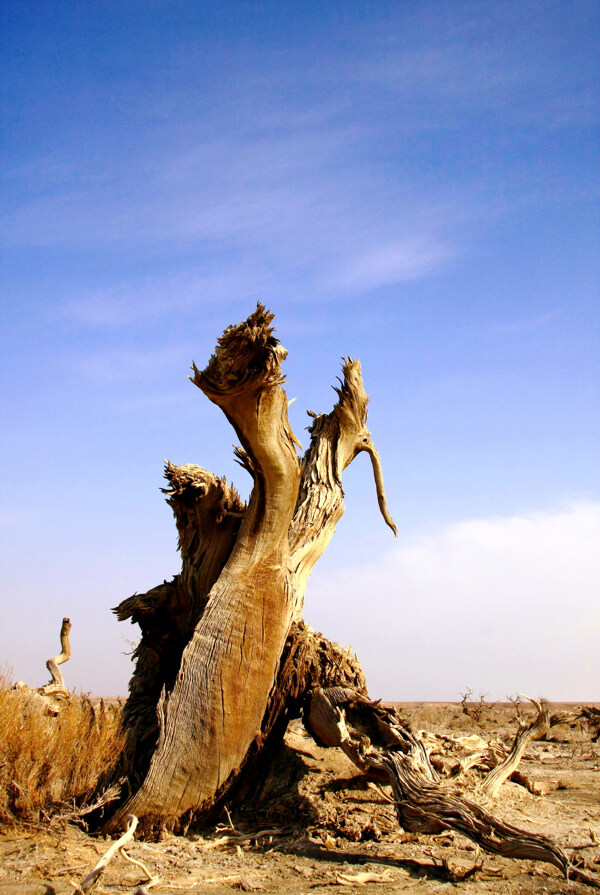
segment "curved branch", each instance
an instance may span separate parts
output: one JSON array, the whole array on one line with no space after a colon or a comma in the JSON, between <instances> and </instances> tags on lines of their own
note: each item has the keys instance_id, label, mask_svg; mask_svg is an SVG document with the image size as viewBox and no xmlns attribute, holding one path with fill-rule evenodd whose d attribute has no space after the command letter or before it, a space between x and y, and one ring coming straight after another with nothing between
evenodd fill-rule
<instances>
[{"instance_id":1,"label":"curved branch","mask_svg":"<svg viewBox=\"0 0 600 895\"><path fill-rule=\"evenodd\" d=\"M70 638L70 630L72 626L69 618L63 617L60 634L61 651L58 655L47 660L46 666L51 675L52 680L41 689L44 694L51 695L60 698L68 698L70 695L70 690L65 685L63 676L58 666L68 661L71 657Z\"/></svg>"},{"instance_id":2,"label":"curved branch","mask_svg":"<svg viewBox=\"0 0 600 895\"><path fill-rule=\"evenodd\" d=\"M190 379L214 403L222 409L241 441L243 452L237 452L238 458L246 455L245 465L254 472L254 487L246 514L235 547L237 553L244 549L255 554L257 544L262 556L279 550L287 532L295 504L300 473L300 466L295 446L297 441L290 428L287 413L287 397L281 386L285 382L280 366L288 351L275 339L272 323L274 316L259 303L256 310L244 323L228 327L218 341L218 345L205 370L201 372L193 364L194 376Z\"/></svg>"},{"instance_id":3,"label":"curved branch","mask_svg":"<svg viewBox=\"0 0 600 895\"><path fill-rule=\"evenodd\" d=\"M390 513L387 505L385 491L382 468L379 454L370 438L366 438L361 449L369 454L371 460L376 487L377 498L380 511L386 523L392 530L397 539L398 533L397 527Z\"/></svg>"},{"instance_id":4,"label":"curved branch","mask_svg":"<svg viewBox=\"0 0 600 895\"><path fill-rule=\"evenodd\" d=\"M538 701L528 697L535 706L538 713L534 721L527 725L522 725L518 730L508 756L499 764L488 773L481 786L481 791L493 800L506 779L515 771L529 743L535 740L540 739L549 731L550 727L548 710Z\"/></svg>"}]
</instances>

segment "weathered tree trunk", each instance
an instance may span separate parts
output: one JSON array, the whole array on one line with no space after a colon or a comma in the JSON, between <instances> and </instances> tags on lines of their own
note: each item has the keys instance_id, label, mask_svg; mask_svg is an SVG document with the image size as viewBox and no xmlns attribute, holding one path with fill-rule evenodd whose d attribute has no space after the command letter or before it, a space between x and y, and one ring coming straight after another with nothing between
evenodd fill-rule
<instances>
[{"instance_id":1,"label":"weathered tree trunk","mask_svg":"<svg viewBox=\"0 0 600 895\"><path fill-rule=\"evenodd\" d=\"M358 360L345 359L337 403L328 415L312 414L311 443L303 459L295 452L298 443L289 427L281 364L287 353L272 335L272 316L260 305L245 323L226 329L205 371L194 368L193 382L221 408L242 442L236 457L253 477L254 487L247 507L227 482L196 466L166 466L168 500L175 514L182 558L182 573L145 594L132 596L115 609L119 618L139 622L143 634L123 718L128 740L116 776L126 775L129 790L104 827L108 832L121 828L130 814L143 827L185 829L192 818L208 814L234 785L252 787L271 745L281 740L289 719L302 713L304 725L320 745L340 747L366 776L390 784L399 821L406 830L431 833L454 828L492 853L550 862L568 876L598 887L600 883L572 865L565 852L545 837L502 823L478 805L447 790L432 765L423 743L394 711L368 699L364 676L354 655L312 631L301 619L306 581L331 538L343 510L342 473L359 452L367 452L372 462L380 510L387 524L397 533L386 505L380 461L366 426L368 401ZM516 766L529 740L545 731L549 720L540 707L538 720L518 734L508 759L492 774L486 788L493 794ZM65 649L54 663L68 659Z\"/></svg>"},{"instance_id":2,"label":"weathered tree trunk","mask_svg":"<svg viewBox=\"0 0 600 895\"><path fill-rule=\"evenodd\" d=\"M193 382L222 410L240 438L239 462L253 475L254 485L247 508L227 482L196 466L166 467L169 500L176 517L182 561L181 574L143 595L134 595L116 608L117 616L139 622L143 633L124 717L128 740L121 768L129 776L130 795L108 822L107 829L117 829L131 813L148 825L185 826L192 816L210 810L240 775L307 692L320 685L341 684L365 690L363 675L353 657L321 639L300 622L306 581L326 547L343 512L342 472L362 450L368 453L372 461L380 509L388 525L397 532L386 506L380 462L366 426L368 397L364 391L359 361L346 359L336 405L328 415L313 415L310 447L302 459L295 450L298 443L289 426L281 366L287 352L272 335L272 316L260 305L245 323L226 329L205 371L194 368Z\"/></svg>"}]
</instances>

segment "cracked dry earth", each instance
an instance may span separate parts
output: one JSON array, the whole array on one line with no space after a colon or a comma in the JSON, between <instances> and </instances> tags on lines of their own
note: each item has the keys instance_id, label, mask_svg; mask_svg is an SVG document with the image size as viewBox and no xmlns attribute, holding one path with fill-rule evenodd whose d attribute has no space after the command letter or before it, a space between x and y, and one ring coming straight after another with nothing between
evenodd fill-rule
<instances>
[{"instance_id":1,"label":"cracked dry earth","mask_svg":"<svg viewBox=\"0 0 600 895\"><path fill-rule=\"evenodd\" d=\"M150 883L141 867L115 857L92 891L99 893L132 893L140 885L152 893L201 893L268 892L295 895L341 890L385 894L407 890L417 893L490 893L508 895L541 893L578 895L594 891L581 883L566 880L550 865L529 861L510 860L480 853L466 838L451 832L435 836L407 834L399 829L392 808L378 791L368 788L352 764L338 750L318 748L297 721L292 723L256 807L240 809L234 802L228 805L234 833L224 815L222 828L190 831L186 837L171 837L160 842L129 842L125 851L145 865L154 880ZM503 820L550 837L583 863L591 875L600 879L600 744L592 742L585 726L552 728L548 740L531 743L519 768L543 793L535 796L516 783L506 782L494 803L484 803ZM3 831L0 836L0 895L71 895L75 890L70 881L80 883L111 843L103 838L90 837L74 826L61 827L55 820L53 828L37 827ZM474 734L511 743L516 727L511 707L491 707L477 722L461 713L460 705L400 705L414 728L455 735ZM469 789L477 778L464 777L463 794L480 801Z\"/></svg>"}]
</instances>

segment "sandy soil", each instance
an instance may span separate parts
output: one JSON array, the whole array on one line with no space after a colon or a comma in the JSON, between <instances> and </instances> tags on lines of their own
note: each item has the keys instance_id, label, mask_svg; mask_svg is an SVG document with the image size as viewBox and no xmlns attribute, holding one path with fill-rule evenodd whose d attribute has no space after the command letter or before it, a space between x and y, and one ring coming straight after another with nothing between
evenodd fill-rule
<instances>
[{"instance_id":1,"label":"sandy soil","mask_svg":"<svg viewBox=\"0 0 600 895\"><path fill-rule=\"evenodd\" d=\"M107 867L94 892L130 893L143 884L151 892L230 893L242 890L298 895L334 889L384 895L410 889L416 893L452 892L512 895L519 893L588 893L593 890L579 882L566 882L551 865L479 854L470 842L454 832L433 836L407 834L399 829L391 807L380 794L367 786L343 754L317 747L295 721L286 734L286 745L265 784L258 805L243 810L233 803L228 806L234 827L241 834L223 842L224 830L197 830L159 842L135 842L126 848L158 881L151 886L141 868L118 857ZM536 796L514 783L506 782L493 806L475 797L503 819L520 827L548 835L585 865L600 882L600 744L592 742L587 727L553 727L547 739L530 745L520 768L544 793ZM76 827L56 825L53 829L34 828L4 831L0 837L0 895L61 895L75 891L69 880L80 882L112 843L91 837ZM486 710L478 721L463 714L459 705L404 705L400 708L415 728L450 734L472 734L511 741L516 729L513 707L500 705ZM475 776L465 779L465 791L472 799Z\"/></svg>"}]
</instances>

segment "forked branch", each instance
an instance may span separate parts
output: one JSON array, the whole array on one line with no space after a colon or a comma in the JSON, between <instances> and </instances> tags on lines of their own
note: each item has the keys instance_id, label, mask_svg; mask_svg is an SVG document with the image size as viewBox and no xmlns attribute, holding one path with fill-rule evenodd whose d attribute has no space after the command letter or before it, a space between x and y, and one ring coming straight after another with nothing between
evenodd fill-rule
<instances>
[{"instance_id":1,"label":"forked branch","mask_svg":"<svg viewBox=\"0 0 600 895\"><path fill-rule=\"evenodd\" d=\"M339 400L329 414L309 414L314 419L310 428L311 442L305 455L297 502L289 533L291 567L295 575L295 587L299 594L297 602L297 619L302 608L302 598L307 579L318 560L325 550L344 511L342 483L342 473L361 451L369 454L373 468L379 506L385 521L396 534L397 529L387 507L380 458L371 439L367 424L369 398L364 389L360 361L347 357L342 366L343 375L339 388L335 388Z\"/></svg>"}]
</instances>

